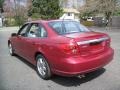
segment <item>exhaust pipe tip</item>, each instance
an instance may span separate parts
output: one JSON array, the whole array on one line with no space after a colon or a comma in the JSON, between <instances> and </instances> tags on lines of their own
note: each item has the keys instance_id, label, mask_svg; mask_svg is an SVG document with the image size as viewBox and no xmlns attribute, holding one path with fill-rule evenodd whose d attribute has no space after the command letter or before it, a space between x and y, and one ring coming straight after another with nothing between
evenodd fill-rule
<instances>
[{"instance_id":1,"label":"exhaust pipe tip","mask_svg":"<svg viewBox=\"0 0 120 90\"><path fill-rule=\"evenodd\" d=\"M81 79L81 78L85 78L85 75L83 74L76 76Z\"/></svg>"}]
</instances>

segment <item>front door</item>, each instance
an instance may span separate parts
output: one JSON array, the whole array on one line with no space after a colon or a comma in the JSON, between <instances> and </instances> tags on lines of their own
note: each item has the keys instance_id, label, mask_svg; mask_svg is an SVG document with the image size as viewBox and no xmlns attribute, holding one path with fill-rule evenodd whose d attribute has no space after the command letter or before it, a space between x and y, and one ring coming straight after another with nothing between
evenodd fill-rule
<instances>
[{"instance_id":1,"label":"front door","mask_svg":"<svg viewBox=\"0 0 120 90\"><path fill-rule=\"evenodd\" d=\"M24 54L24 50L23 52L24 46L23 41L26 36L26 33L28 29L29 24L25 24L25 26L24 24L18 32L18 34L14 39L15 44L14 42L15 51L18 55L23 56Z\"/></svg>"},{"instance_id":2,"label":"front door","mask_svg":"<svg viewBox=\"0 0 120 90\"><path fill-rule=\"evenodd\" d=\"M33 23L30 25L30 29L29 27L26 38L24 38L24 47L25 45L24 50L24 54L28 61L29 59L29 62L34 63L35 63L35 54L38 50L38 47L41 47L41 44L45 42L43 41L45 41L47 36L47 32L46 32L45 28L38 23Z\"/></svg>"}]
</instances>

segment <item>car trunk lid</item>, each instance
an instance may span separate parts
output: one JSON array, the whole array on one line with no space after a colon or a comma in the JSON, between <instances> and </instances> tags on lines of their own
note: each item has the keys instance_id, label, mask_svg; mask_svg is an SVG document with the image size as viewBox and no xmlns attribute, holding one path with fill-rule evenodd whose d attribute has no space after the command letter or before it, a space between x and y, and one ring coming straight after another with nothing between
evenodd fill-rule
<instances>
[{"instance_id":1,"label":"car trunk lid","mask_svg":"<svg viewBox=\"0 0 120 90\"><path fill-rule=\"evenodd\" d=\"M80 51L80 55L85 56L91 55L94 54L100 53L106 50L108 46L109 42L109 38L106 34L95 32L84 32L86 33L82 32L84 33L78 33L63 35L66 37L68 37L74 39L77 43L79 47Z\"/></svg>"}]
</instances>

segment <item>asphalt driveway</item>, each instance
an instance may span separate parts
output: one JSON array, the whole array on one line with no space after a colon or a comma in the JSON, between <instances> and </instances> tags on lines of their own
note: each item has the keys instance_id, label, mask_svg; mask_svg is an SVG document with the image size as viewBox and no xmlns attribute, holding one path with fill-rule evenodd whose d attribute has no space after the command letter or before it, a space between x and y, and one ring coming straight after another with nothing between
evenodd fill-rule
<instances>
[{"instance_id":1,"label":"asphalt driveway","mask_svg":"<svg viewBox=\"0 0 120 90\"><path fill-rule=\"evenodd\" d=\"M112 40L112 47L114 48L115 52L114 60L108 65L102 69L99 70L88 74L87 73L86 77L81 79L77 77L68 78L68 77L55 76L49 80L46 81L41 79L37 74L34 67L23 59L17 56L13 57L9 55L7 44L8 37L9 37L12 32L17 32L15 31L19 29L16 27L9 27L5 28L0 28L0 90L120 90L120 29L117 29L113 28L110 30L105 30L105 28L92 27L89 29L93 30L107 33L111 36Z\"/></svg>"}]
</instances>

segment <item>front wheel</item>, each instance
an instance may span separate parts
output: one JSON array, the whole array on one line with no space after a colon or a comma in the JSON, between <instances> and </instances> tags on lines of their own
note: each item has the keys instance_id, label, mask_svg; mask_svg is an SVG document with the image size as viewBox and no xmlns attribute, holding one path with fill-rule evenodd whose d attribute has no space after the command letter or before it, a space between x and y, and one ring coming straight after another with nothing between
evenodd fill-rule
<instances>
[{"instance_id":1,"label":"front wheel","mask_svg":"<svg viewBox=\"0 0 120 90\"><path fill-rule=\"evenodd\" d=\"M38 54L36 58L37 62L36 64L37 68L37 71L39 75L41 78L46 80L50 78L52 76L51 71L49 65L46 60L44 56L39 54L39 56Z\"/></svg>"},{"instance_id":2,"label":"front wheel","mask_svg":"<svg viewBox=\"0 0 120 90\"><path fill-rule=\"evenodd\" d=\"M10 55L13 56L15 55L14 52L13 48L11 43L10 42L8 46Z\"/></svg>"}]
</instances>

